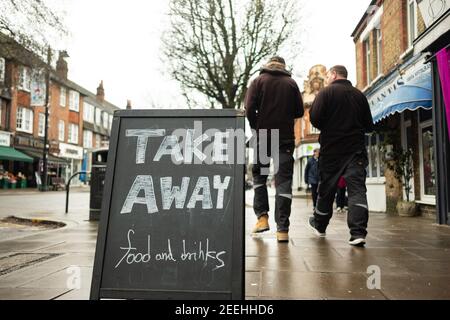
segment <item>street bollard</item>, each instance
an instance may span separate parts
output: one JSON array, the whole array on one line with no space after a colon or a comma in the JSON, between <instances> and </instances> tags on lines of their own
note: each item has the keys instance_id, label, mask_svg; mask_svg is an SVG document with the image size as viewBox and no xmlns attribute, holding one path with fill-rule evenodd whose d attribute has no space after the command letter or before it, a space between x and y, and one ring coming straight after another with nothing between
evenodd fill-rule
<instances>
[{"instance_id":1,"label":"street bollard","mask_svg":"<svg viewBox=\"0 0 450 320\"><path fill-rule=\"evenodd\" d=\"M74 178L79 175L84 174L89 174L91 173L86 171L82 171L74 174L70 177L67 184L66 185L66 208L65 213L67 214L68 212L69 200L70 184L73 178Z\"/></svg>"}]
</instances>

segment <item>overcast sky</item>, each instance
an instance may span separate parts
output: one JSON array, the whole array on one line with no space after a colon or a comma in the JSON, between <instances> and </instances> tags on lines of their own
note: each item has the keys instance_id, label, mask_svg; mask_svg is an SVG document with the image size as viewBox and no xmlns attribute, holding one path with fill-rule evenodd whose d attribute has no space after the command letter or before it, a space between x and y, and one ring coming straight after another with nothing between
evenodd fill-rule
<instances>
[{"instance_id":1,"label":"overcast sky","mask_svg":"<svg viewBox=\"0 0 450 320\"><path fill-rule=\"evenodd\" d=\"M167 12L169 0L150 1L136 0L47 0L66 11L68 28L71 34L60 46L66 48L69 54L69 78L94 93L100 81L104 81L106 99L120 107L125 107L127 98L131 100L134 108L146 108L153 104L159 107L184 108L184 100L180 95L177 83L171 80L160 60L160 40L162 32L167 28ZM355 81L355 53L354 44L350 36L369 4L371 0L304 0L305 6L301 9L303 36L303 51L296 61L287 62L292 66L301 89L305 77L310 67L317 64L324 64L328 68L336 64L343 64L349 67L350 80Z\"/></svg>"}]
</instances>

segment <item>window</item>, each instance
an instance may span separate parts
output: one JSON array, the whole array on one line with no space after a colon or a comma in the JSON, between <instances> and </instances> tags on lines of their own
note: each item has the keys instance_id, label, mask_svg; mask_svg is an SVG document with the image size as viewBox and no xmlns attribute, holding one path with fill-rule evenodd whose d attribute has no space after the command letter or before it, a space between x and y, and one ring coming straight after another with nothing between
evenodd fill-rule
<instances>
[{"instance_id":1,"label":"window","mask_svg":"<svg viewBox=\"0 0 450 320\"><path fill-rule=\"evenodd\" d=\"M420 133L419 137L420 141L420 161L421 169L420 167L421 179L421 192L422 200L435 200L436 192L436 179L435 160L435 156L433 138L433 129L432 122L429 122L420 124Z\"/></svg>"},{"instance_id":2,"label":"window","mask_svg":"<svg viewBox=\"0 0 450 320\"><path fill-rule=\"evenodd\" d=\"M84 148L89 149L91 149L93 147L92 143L93 139L93 135L92 131L86 130L84 130L83 135L83 144Z\"/></svg>"},{"instance_id":3,"label":"window","mask_svg":"<svg viewBox=\"0 0 450 320\"><path fill-rule=\"evenodd\" d=\"M74 144L78 144L78 125L76 124L71 124L73 123L69 124L68 138L68 142Z\"/></svg>"},{"instance_id":4,"label":"window","mask_svg":"<svg viewBox=\"0 0 450 320\"><path fill-rule=\"evenodd\" d=\"M71 90L69 96L69 109L73 111L79 112L79 100L80 96L78 92L74 91Z\"/></svg>"},{"instance_id":5,"label":"window","mask_svg":"<svg viewBox=\"0 0 450 320\"><path fill-rule=\"evenodd\" d=\"M39 119L38 136L40 137L44 137L45 135L45 114L43 113L39 113Z\"/></svg>"},{"instance_id":6,"label":"window","mask_svg":"<svg viewBox=\"0 0 450 320\"><path fill-rule=\"evenodd\" d=\"M30 92L31 90L31 73L30 68L24 66L20 66L19 69L19 80L18 87L21 91L22 90Z\"/></svg>"},{"instance_id":7,"label":"window","mask_svg":"<svg viewBox=\"0 0 450 320\"><path fill-rule=\"evenodd\" d=\"M377 28L375 30L376 39L377 61L377 75L381 75L382 73L382 34L381 29Z\"/></svg>"},{"instance_id":8,"label":"window","mask_svg":"<svg viewBox=\"0 0 450 320\"><path fill-rule=\"evenodd\" d=\"M59 121L58 129L58 133L59 141L64 142L65 140L65 122L62 120Z\"/></svg>"},{"instance_id":9,"label":"window","mask_svg":"<svg viewBox=\"0 0 450 320\"><path fill-rule=\"evenodd\" d=\"M83 120L90 123L94 123L94 113L95 107L90 104L85 102L83 108Z\"/></svg>"},{"instance_id":10,"label":"window","mask_svg":"<svg viewBox=\"0 0 450 320\"><path fill-rule=\"evenodd\" d=\"M103 121L103 127L106 129L110 128L109 127L109 117L108 113L104 112L102 113L103 115L102 119Z\"/></svg>"},{"instance_id":11,"label":"window","mask_svg":"<svg viewBox=\"0 0 450 320\"><path fill-rule=\"evenodd\" d=\"M97 125L101 125L101 113L102 113L100 109L98 108L96 108L95 111L96 111L95 118L95 122Z\"/></svg>"},{"instance_id":12,"label":"window","mask_svg":"<svg viewBox=\"0 0 450 320\"><path fill-rule=\"evenodd\" d=\"M416 38L418 34L417 12L417 5L415 0L407 0L407 9L408 39L408 47L412 47L413 46L413 42Z\"/></svg>"},{"instance_id":13,"label":"window","mask_svg":"<svg viewBox=\"0 0 450 320\"><path fill-rule=\"evenodd\" d=\"M67 92L66 88L62 87L61 86L60 93L60 106L62 107L66 107L66 100Z\"/></svg>"},{"instance_id":14,"label":"window","mask_svg":"<svg viewBox=\"0 0 450 320\"><path fill-rule=\"evenodd\" d=\"M320 134L320 130L311 125L311 132L309 133L314 134Z\"/></svg>"},{"instance_id":15,"label":"window","mask_svg":"<svg viewBox=\"0 0 450 320\"><path fill-rule=\"evenodd\" d=\"M99 148L101 147L101 136L97 134L95 137L96 141L96 147Z\"/></svg>"},{"instance_id":16,"label":"window","mask_svg":"<svg viewBox=\"0 0 450 320\"><path fill-rule=\"evenodd\" d=\"M371 56L370 43L369 39L368 39L364 41L365 52L366 56L365 58L366 66L366 77L367 85L369 85L371 81L370 82L371 76Z\"/></svg>"},{"instance_id":17,"label":"window","mask_svg":"<svg viewBox=\"0 0 450 320\"><path fill-rule=\"evenodd\" d=\"M112 129L113 115L109 115L109 129L111 130Z\"/></svg>"},{"instance_id":18,"label":"window","mask_svg":"<svg viewBox=\"0 0 450 320\"><path fill-rule=\"evenodd\" d=\"M17 111L16 124L16 130L32 134L33 132L33 111L29 109L21 107L19 107Z\"/></svg>"},{"instance_id":19,"label":"window","mask_svg":"<svg viewBox=\"0 0 450 320\"><path fill-rule=\"evenodd\" d=\"M6 69L5 64L5 59L2 57L0 57L0 82L4 82L5 78L5 73Z\"/></svg>"},{"instance_id":20,"label":"window","mask_svg":"<svg viewBox=\"0 0 450 320\"><path fill-rule=\"evenodd\" d=\"M384 136L379 134L366 135L366 144L368 152L369 165L367 169L367 178L380 178L384 177L385 171L384 164L385 166L385 157L384 152L381 151L381 145L384 140Z\"/></svg>"}]
</instances>

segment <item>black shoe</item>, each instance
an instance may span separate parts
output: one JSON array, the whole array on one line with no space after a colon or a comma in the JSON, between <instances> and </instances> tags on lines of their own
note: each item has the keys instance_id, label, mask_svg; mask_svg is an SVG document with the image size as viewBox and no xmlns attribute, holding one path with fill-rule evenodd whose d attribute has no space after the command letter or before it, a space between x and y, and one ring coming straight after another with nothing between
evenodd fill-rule
<instances>
[{"instance_id":1,"label":"black shoe","mask_svg":"<svg viewBox=\"0 0 450 320\"><path fill-rule=\"evenodd\" d=\"M361 237L351 237L350 241L349 239L349 244L356 247L364 247L366 243L366 242L365 238Z\"/></svg>"},{"instance_id":2,"label":"black shoe","mask_svg":"<svg viewBox=\"0 0 450 320\"><path fill-rule=\"evenodd\" d=\"M324 238L326 237L326 233L325 232L321 232L316 228L315 223L315 219L314 217L310 217L307 222L307 224L308 228L312 230L317 237Z\"/></svg>"}]
</instances>

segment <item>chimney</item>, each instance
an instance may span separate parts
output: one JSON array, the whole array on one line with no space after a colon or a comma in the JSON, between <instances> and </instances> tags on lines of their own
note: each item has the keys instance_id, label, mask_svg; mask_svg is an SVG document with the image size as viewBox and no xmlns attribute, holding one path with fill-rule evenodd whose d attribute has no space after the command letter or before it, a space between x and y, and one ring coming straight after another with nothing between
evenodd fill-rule
<instances>
[{"instance_id":1,"label":"chimney","mask_svg":"<svg viewBox=\"0 0 450 320\"><path fill-rule=\"evenodd\" d=\"M131 110L132 108L131 100L127 100L127 104L126 108L127 110Z\"/></svg>"},{"instance_id":2,"label":"chimney","mask_svg":"<svg viewBox=\"0 0 450 320\"><path fill-rule=\"evenodd\" d=\"M66 51L59 51L59 55L56 66L56 71L58 76L63 79L67 79L68 73L68 65L64 58L68 58L69 56Z\"/></svg>"},{"instance_id":3,"label":"chimney","mask_svg":"<svg viewBox=\"0 0 450 320\"><path fill-rule=\"evenodd\" d=\"M105 94L103 84L103 80L102 80L98 88L97 89L97 93L96 97L98 101L103 102L105 97Z\"/></svg>"}]
</instances>

